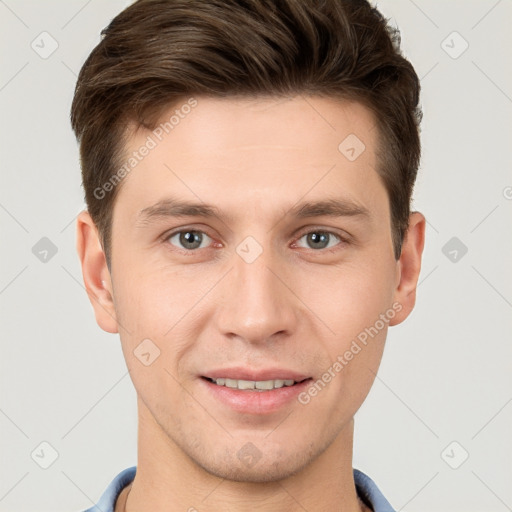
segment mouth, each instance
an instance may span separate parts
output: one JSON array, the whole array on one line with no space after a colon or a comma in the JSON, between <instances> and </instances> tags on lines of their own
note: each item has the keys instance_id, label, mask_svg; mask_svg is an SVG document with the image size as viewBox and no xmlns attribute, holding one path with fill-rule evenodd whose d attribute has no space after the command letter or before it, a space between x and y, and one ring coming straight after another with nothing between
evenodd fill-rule
<instances>
[{"instance_id":1,"label":"mouth","mask_svg":"<svg viewBox=\"0 0 512 512\"><path fill-rule=\"evenodd\" d=\"M285 387L291 387L311 379L310 377L298 381L291 379L253 380L233 379L225 377L213 378L203 376L202 378L218 386L226 387L232 389L244 391L251 391L264 392Z\"/></svg>"},{"instance_id":2,"label":"mouth","mask_svg":"<svg viewBox=\"0 0 512 512\"><path fill-rule=\"evenodd\" d=\"M271 372L274 374L256 380L242 379L235 379L233 375L226 377L218 375L212 376L201 376L198 382L202 382L206 400L213 401L212 405L223 411L228 411L261 417L272 414L293 406L298 403L297 398L300 393L305 391L312 381L313 377L306 377L295 374L295 378L275 378L277 373ZM282 377L293 377L288 372Z\"/></svg>"}]
</instances>

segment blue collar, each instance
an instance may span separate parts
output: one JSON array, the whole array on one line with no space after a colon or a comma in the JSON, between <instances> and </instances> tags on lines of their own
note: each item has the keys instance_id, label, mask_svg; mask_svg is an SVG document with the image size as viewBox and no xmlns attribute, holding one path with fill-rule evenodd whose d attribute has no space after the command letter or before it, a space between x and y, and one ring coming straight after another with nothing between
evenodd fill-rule
<instances>
[{"instance_id":1,"label":"blue collar","mask_svg":"<svg viewBox=\"0 0 512 512\"><path fill-rule=\"evenodd\" d=\"M361 500L375 512L396 512L383 495L372 479L361 471L353 468L354 479L357 492ZM106 489L97 504L83 512L114 512L115 503L123 488L133 481L136 473L136 465L124 470L116 476Z\"/></svg>"}]
</instances>

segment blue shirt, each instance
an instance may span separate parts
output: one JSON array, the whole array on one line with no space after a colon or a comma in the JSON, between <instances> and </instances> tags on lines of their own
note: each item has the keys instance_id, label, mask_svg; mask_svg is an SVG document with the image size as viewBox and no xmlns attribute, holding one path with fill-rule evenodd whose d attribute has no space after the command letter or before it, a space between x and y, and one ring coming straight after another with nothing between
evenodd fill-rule
<instances>
[{"instance_id":1,"label":"blue shirt","mask_svg":"<svg viewBox=\"0 0 512 512\"><path fill-rule=\"evenodd\" d=\"M371 478L357 469L353 469L354 478L357 492L362 501L376 512L396 512L383 495ZM134 480L136 470L136 466L124 470L116 476L104 492L97 504L83 512L114 512L115 503L119 495L123 489Z\"/></svg>"}]
</instances>

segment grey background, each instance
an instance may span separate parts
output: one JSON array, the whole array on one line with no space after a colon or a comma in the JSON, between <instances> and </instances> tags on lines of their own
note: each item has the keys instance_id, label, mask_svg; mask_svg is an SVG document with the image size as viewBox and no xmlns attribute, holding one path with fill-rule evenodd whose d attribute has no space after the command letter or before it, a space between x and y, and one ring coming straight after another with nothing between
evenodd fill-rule
<instances>
[{"instance_id":1,"label":"grey background","mask_svg":"<svg viewBox=\"0 0 512 512\"><path fill-rule=\"evenodd\" d=\"M511 1L386 0L377 5L401 29L404 49L421 78L424 115L422 128L423 158L413 206L428 218L427 240L416 308L407 322L390 330L380 373L368 398L356 417L354 466L370 474L396 509L403 511L512 511L512 345L510 341L512 322L512 243L510 220L512 206L511 143L512 120ZM0 415L1 472L0 477L0 512L82 510L92 505L117 473L136 462L136 395L126 371L118 336L105 333L97 326L83 286L75 245L75 216L84 207L80 182L77 146L67 120L77 72L99 38L100 30L130 2L118 0L60 1L0 0L1 67L0 72L0 162L1 168L0 213L1 232L0 297L2 341ZM53 39L59 46L51 55L39 55L52 49ZM59 456L46 470L40 466L51 464L53 449Z\"/></svg>"}]
</instances>

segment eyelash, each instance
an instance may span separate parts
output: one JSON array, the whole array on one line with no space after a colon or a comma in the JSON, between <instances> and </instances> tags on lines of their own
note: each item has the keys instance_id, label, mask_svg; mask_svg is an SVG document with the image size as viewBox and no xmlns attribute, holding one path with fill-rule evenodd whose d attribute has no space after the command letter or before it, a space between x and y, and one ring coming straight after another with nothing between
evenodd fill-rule
<instances>
[{"instance_id":1,"label":"eyelash","mask_svg":"<svg viewBox=\"0 0 512 512\"><path fill-rule=\"evenodd\" d=\"M334 232L319 228L315 228L308 231L304 232L296 239L297 241L312 233L322 234L337 238L339 242L334 247L318 249L306 248L304 249L317 253L333 253L340 249L340 246L344 246L350 243L348 239ZM192 249L187 249L178 247L170 243L169 240L176 235L189 232L200 233L205 235L213 240L211 236L207 233L199 229L188 228L182 229L165 234L162 238L163 242L170 245L173 245L173 250L176 250L184 254L190 255L198 252L202 249L207 249L207 247Z\"/></svg>"}]
</instances>

